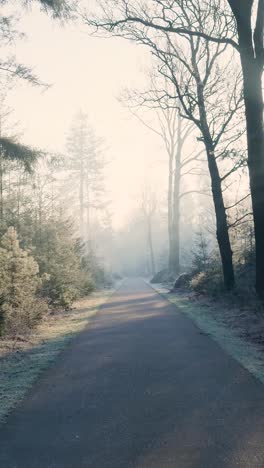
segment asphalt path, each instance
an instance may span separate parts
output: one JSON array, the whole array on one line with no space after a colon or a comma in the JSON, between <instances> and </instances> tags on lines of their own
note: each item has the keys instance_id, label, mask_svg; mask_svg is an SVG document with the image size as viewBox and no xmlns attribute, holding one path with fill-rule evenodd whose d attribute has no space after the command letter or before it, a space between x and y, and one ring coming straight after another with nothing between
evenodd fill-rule
<instances>
[{"instance_id":1,"label":"asphalt path","mask_svg":"<svg viewBox=\"0 0 264 468\"><path fill-rule=\"evenodd\" d=\"M264 390L263 386L186 317L141 280L126 280L123 285L102 308L84 331L79 334L59 357L54 365L43 374L23 401L10 416L7 422L0 430L0 468L144 468L264 468Z\"/></svg>"}]
</instances>

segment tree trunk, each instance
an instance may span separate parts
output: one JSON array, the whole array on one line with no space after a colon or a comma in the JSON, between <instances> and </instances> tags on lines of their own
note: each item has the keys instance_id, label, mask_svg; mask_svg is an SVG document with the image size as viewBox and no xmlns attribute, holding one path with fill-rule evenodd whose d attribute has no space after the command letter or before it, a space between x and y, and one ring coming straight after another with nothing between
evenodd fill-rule
<instances>
[{"instance_id":1,"label":"tree trunk","mask_svg":"<svg viewBox=\"0 0 264 468\"><path fill-rule=\"evenodd\" d=\"M230 290L234 288L235 282L232 255L232 251L230 241L225 207L224 204L221 184L221 180L218 169L214 153L213 148L210 148L210 144L207 143L206 148L208 165L211 179L211 185L216 218L216 234L221 258L224 282L226 290Z\"/></svg>"},{"instance_id":2,"label":"tree trunk","mask_svg":"<svg viewBox=\"0 0 264 468\"><path fill-rule=\"evenodd\" d=\"M197 93L200 119L201 129L206 150L209 172L210 174L212 193L216 219L216 235L220 253L224 283L226 289L231 290L235 287L235 282L232 253L225 207L224 204L222 189L222 183L215 156L214 147L208 123L205 103L204 98L203 82L200 78L198 68L195 59L195 52L193 58L193 65L196 72Z\"/></svg>"},{"instance_id":3,"label":"tree trunk","mask_svg":"<svg viewBox=\"0 0 264 468\"><path fill-rule=\"evenodd\" d=\"M177 136L177 147L175 155L174 179L173 188L173 211L172 234L172 267L171 271L175 274L180 274L180 196L181 174L181 165L182 147L183 145L181 133L182 128L180 115L178 115Z\"/></svg>"},{"instance_id":4,"label":"tree trunk","mask_svg":"<svg viewBox=\"0 0 264 468\"><path fill-rule=\"evenodd\" d=\"M80 226L80 234L83 239L84 237L84 179L83 168L83 164L81 163L80 177L79 196L79 206Z\"/></svg>"},{"instance_id":5,"label":"tree trunk","mask_svg":"<svg viewBox=\"0 0 264 468\"><path fill-rule=\"evenodd\" d=\"M92 252L92 245L91 226L91 211L90 192L89 173L88 174L89 167L88 169L88 164L87 162L86 173L86 237L88 253Z\"/></svg>"},{"instance_id":6,"label":"tree trunk","mask_svg":"<svg viewBox=\"0 0 264 468\"><path fill-rule=\"evenodd\" d=\"M259 0L256 24L254 34L252 34L252 12L253 2L250 0L245 3L242 9L237 0L228 0L237 22L241 61L243 77L245 110L247 131L248 159L248 163L254 223L256 258L256 291L259 297L264 299L264 143L263 120L263 99L262 84L263 62L263 30L264 4L263 0Z\"/></svg>"},{"instance_id":7,"label":"tree trunk","mask_svg":"<svg viewBox=\"0 0 264 468\"><path fill-rule=\"evenodd\" d=\"M180 243L179 222L179 218L180 218L179 214L179 210L177 208L177 215L175 212L175 217L173 226L172 241L171 243L172 247L171 263L171 267L170 271L174 274L179 274L180 270Z\"/></svg>"},{"instance_id":8,"label":"tree trunk","mask_svg":"<svg viewBox=\"0 0 264 468\"><path fill-rule=\"evenodd\" d=\"M153 246L152 231L151 219L149 219L147 220L148 226L148 241L150 254L151 266L152 274L153 276L156 272L155 259Z\"/></svg>"},{"instance_id":9,"label":"tree trunk","mask_svg":"<svg viewBox=\"0 0 264 468\"><path fill-rule=\"evenodd\" d=\"M264 146L263 123L263 109L262 82L261 78L262 72L257 69L255 74L251 71L249 81L254 85L255 93L255 100L247 92L247 79L244 80L245 84L245 101L247 128L248 154L248 163L250 182L252 203L255 235L256 261L256 293L264 300Z\"/></svg>"},{"instance_id":10,"label":"tree trunk","mask_svg":"<svg viewBox=\"0 0 264 468\"><path fill-rule=\"evenodd\" d=\"M174 185L174 194L173 213L172 236L172 266L171 271L177 275L180 271L180 175L179 170L175 170Z\"/></svg>"},{"instance_id":11,"label":"tree trunk","mask_svg":"<svg viewBox=\"0 0 264 468\"><path fill-rule=\"evenodd\" d=\"M172 234L172 211L173 213L172 205L173 183L173 155L174 154L170 153L169 158L169 164L168 185L168 234L169 246L168 261L168 265L169 271L173 271L173 255Z\"/></svg>"}]
</instances>

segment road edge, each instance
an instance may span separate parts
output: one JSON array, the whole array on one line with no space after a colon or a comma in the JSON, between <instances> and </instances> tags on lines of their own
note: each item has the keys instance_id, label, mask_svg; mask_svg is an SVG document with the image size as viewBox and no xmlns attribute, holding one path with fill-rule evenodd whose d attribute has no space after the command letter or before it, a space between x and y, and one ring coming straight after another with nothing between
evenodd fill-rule
<instances>
[{"instance_id":1,"label":"road edge","mask_svg":"<svg viewBox=\"0 0 264 468\"><path fill-rule=\"evenodd\" d=\"M21 352L11 352L5 357L0 358L0 372L1 376L0 385L0 427L5 424L10 414L25 397L44 371L48 370L55 362L63 351L70 345L74 338L88 326L90 321L121 287L123 283L123 280L116 283L113 288L106 290L100 296L100 291L88 297L87 301L94 302L89 309L78 312L78 309L73 309L60 317L58 322L57 318L50 325L49 333L53 332L52 338L46 334L40 331L34 344ZM63 330L63 320L69 321L64 332ZM76 315L78 314L79 322L76 323ZM96 301L96 294L98 298Z\"/></svg>"},{"instance_id":2,"label":"road edge","mask_svg":"<svg viewBox=\"0 0 264 468\"><path fill-rule=\"evenodd\" d=\"M264 357L263 352L258 346L244 340L236 334L234 329L229 329L222 324L216 321L210 314L210 309L197 304L193 304L188 301L188 299L180 297L175 293L168 294L169 290L165 291L163 287L153 285L147 280L142 278L146 284L152 288L157 293L171 304L175 306L179 312L189 317L195 325L209 336L228 354L232 357L253 376L264 385Z\"/></svg>"}]
</instances>

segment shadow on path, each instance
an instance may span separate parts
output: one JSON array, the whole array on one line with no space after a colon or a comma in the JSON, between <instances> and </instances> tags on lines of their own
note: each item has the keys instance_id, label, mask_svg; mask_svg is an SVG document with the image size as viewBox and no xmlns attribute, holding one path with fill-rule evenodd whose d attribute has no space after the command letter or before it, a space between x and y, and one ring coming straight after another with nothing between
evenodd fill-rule
<instances>
[{"instance_id":1,"label":"shadow on path","mask_svg":"<svg viewBox=\"0 0 264 468\"><path fill-rule=\"evenodd\" d=\"M0 431L0 468L169 468L261 468L264 464L264 415L263 386L205 335L186 317L177 312L175 308L140 280L128 280L92 320L88 328L80 334L61 355L54 366L43 374L32 390L10 417L7 423Z\"/></svg>"}]
</instances>

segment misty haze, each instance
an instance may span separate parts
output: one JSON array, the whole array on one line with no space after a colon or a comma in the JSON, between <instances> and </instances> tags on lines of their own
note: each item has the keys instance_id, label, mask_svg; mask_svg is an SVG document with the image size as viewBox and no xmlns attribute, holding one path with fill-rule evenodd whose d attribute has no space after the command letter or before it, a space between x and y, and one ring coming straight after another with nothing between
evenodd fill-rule
<instances>
[{"instance_id":1,"label":"misty haze","mask_svg":"<svg viewBox=\"0 0 264 468\"><path fill-rule=\"evenodd\" d=\"M262 468L264 463L264 181L263 82L264 50L264 0L68 0L0 0L1 13L0 102L0 468Z\"/></svg>"}]
</instances>

